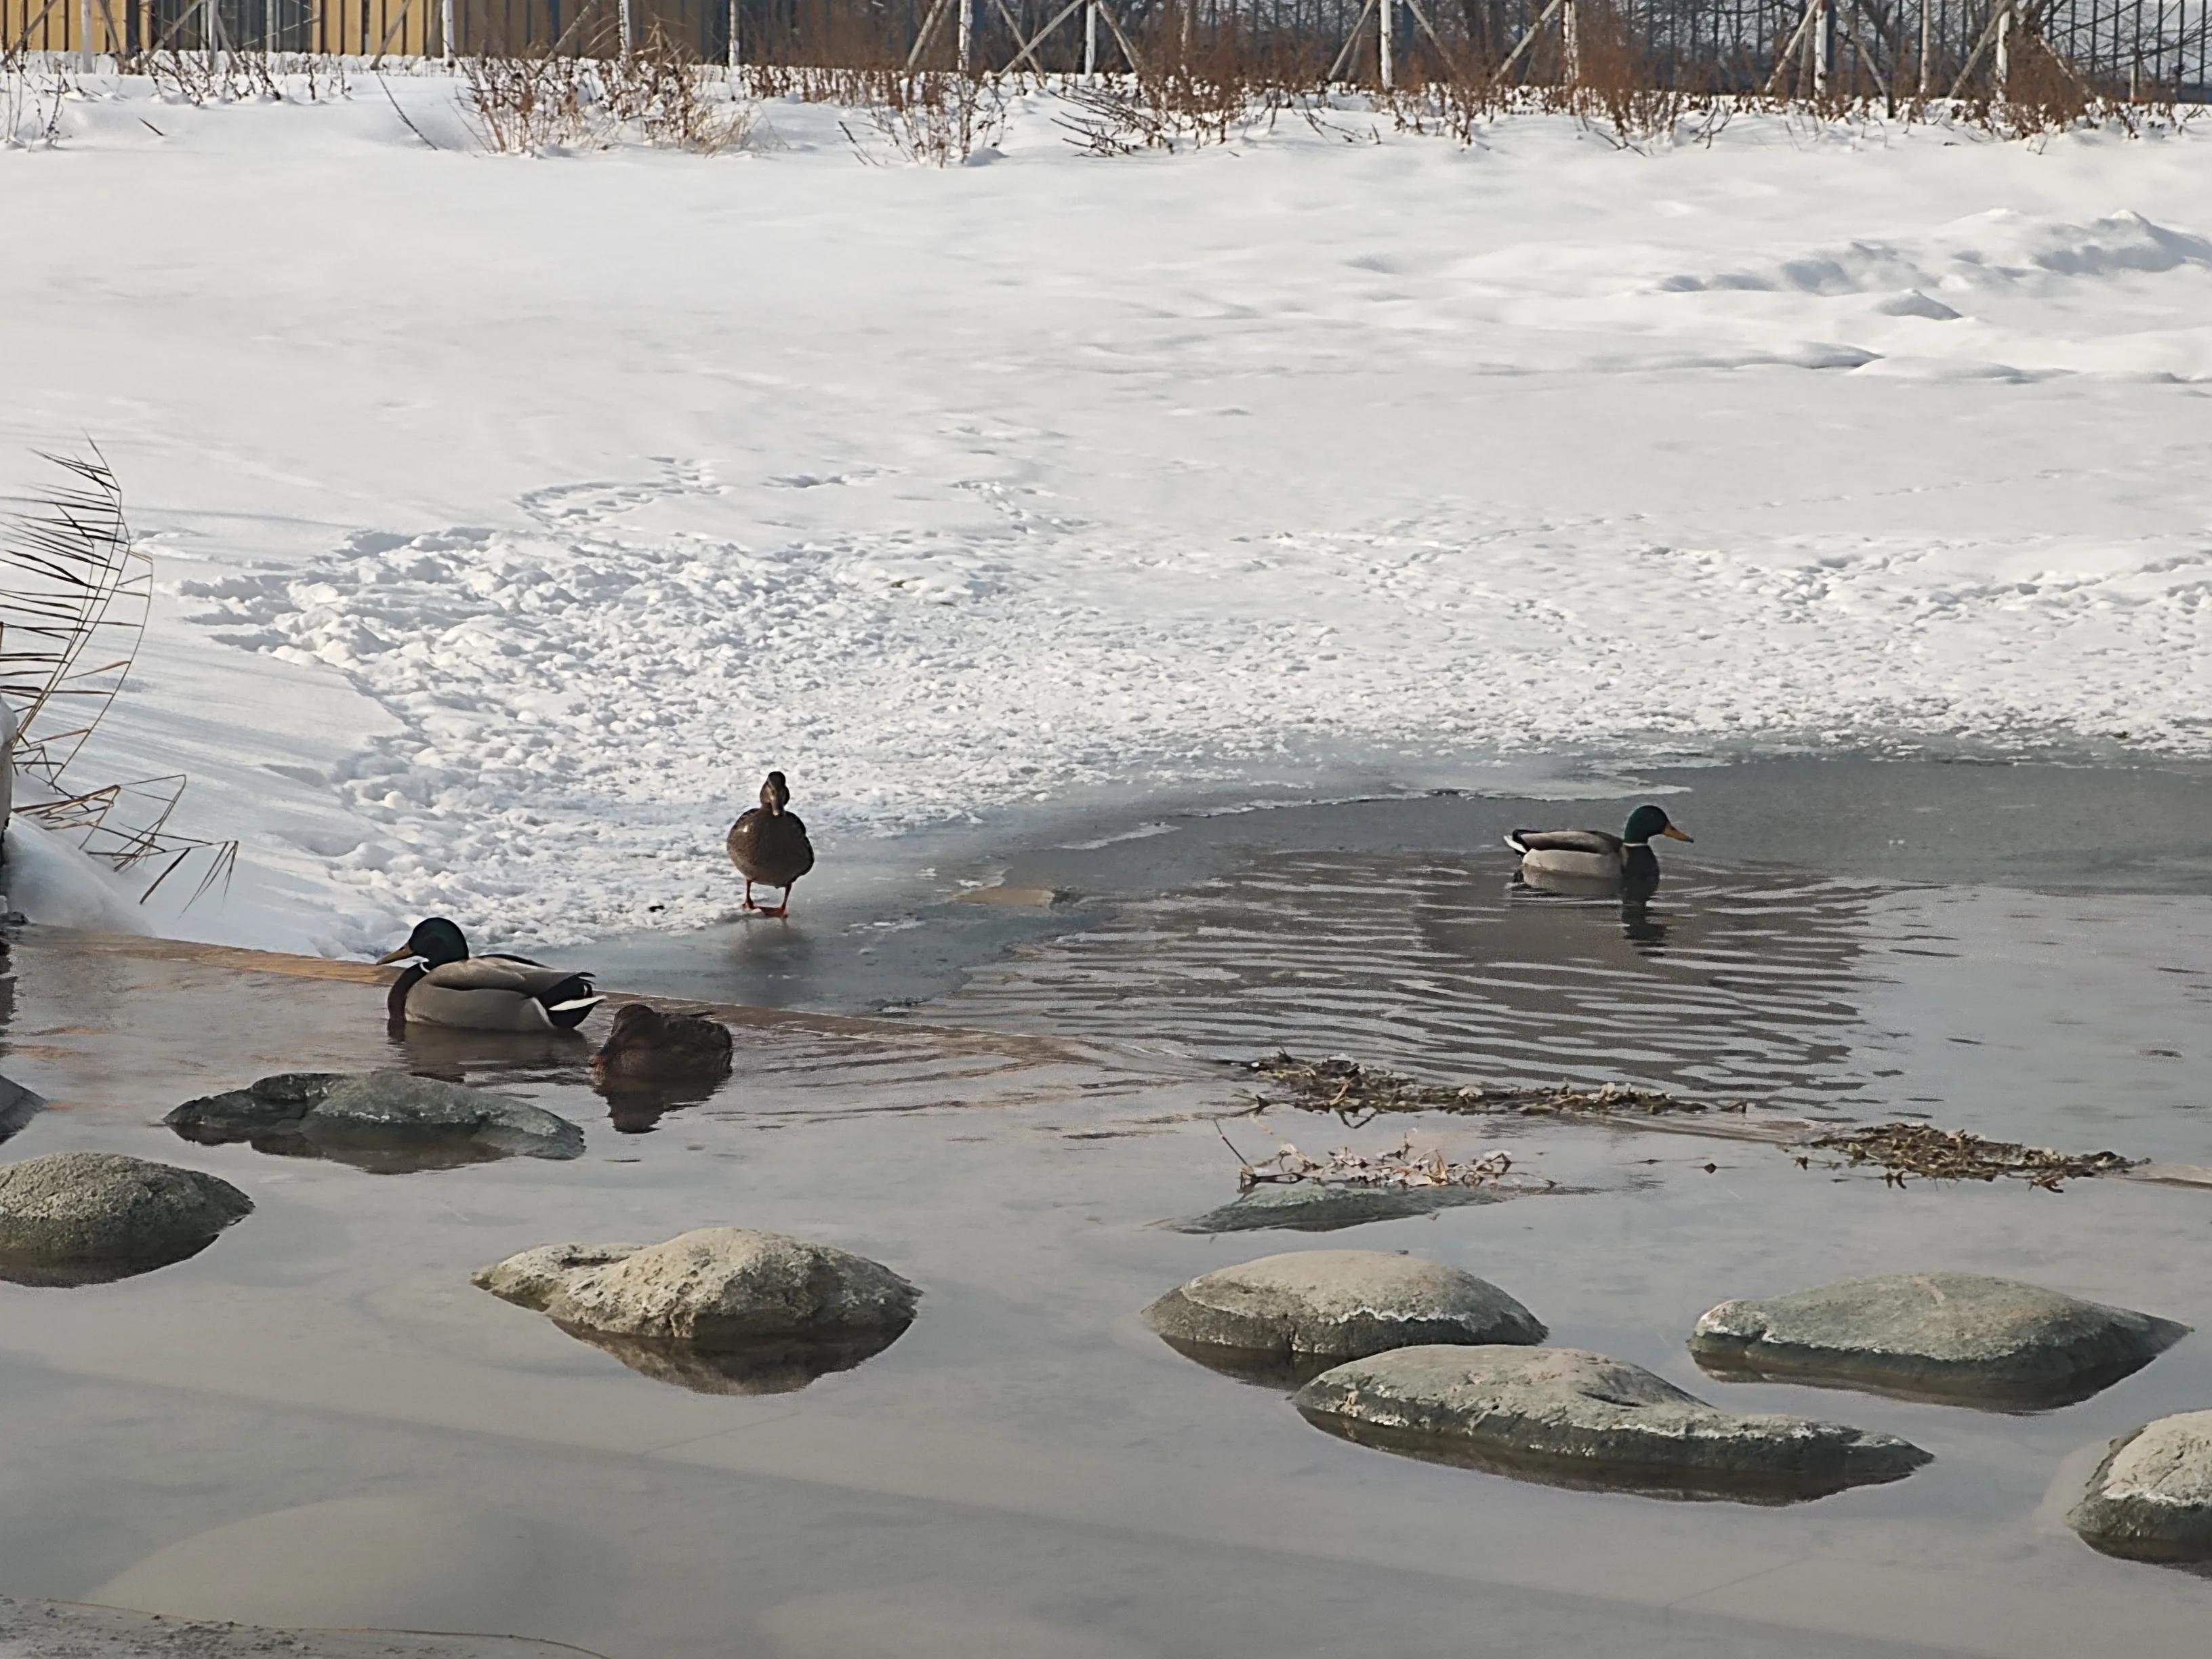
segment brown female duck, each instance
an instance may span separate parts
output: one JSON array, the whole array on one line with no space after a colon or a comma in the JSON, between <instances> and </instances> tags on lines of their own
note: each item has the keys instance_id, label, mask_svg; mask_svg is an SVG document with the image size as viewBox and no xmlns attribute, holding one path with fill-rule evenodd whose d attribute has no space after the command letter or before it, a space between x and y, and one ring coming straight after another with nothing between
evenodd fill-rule
<instances>
[{"instance_id":1,"label":"brown female duck","mask_svg":"<svg viewBox=\"0 0 2212 1659\"><path fill-rule=\"evenodd\" d=\"M769 773L760 792L760 805L743 812L729 832L726 847L732 861L746 880L744 909L776 917L787 915L793 884L813 867L814 854L803 822L787 810L790 791L781 770ZM756 904L751 890L755 882L783 889L782 902L773 908Z\"/></svg>"},{"instance_id":2,"label":"brown female duck","mask_svg":"<svg viewBox=\"0 0 2212 1659\"><path fill-rule=\"evenodd\" d=\"M592 1059L593 1080L602 1085L717 1082L732 1069L732 1039L727 1026L701 1015L667 1014L645 1003L629 1003L617 1009L606 1041Z\"/></svg>"}]
</instances>

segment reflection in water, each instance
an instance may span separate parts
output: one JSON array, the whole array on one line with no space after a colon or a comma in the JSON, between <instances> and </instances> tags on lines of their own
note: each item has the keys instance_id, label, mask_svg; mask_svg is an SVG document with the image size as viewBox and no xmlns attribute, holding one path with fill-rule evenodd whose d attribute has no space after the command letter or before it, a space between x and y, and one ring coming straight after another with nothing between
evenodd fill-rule
<instances>
[{"instance_id":1,"label":"reflection in water","mask_svg":"<svg viewBox=\"0 0 2212 1659\"><path fill-rule=\"evenodd\" d=\"M194 1257L207 1249L220 1234L179 1243L166 1251L131 1257L63 1263L0 1256L0 1280L37 1288L69 1288L111 1283L150 1273Z\"/></svg>"},{"instance_id":2,"label":"reflection in water","mask_svg":"<svg viewBox=\"0 0 2212 1659\"><path fill-rule=\"evenodd\" d=\"M608 1080L594 1086L607 1103L609 1121L618 1133L635 1134L652 1132L668 1111L706 1104L729 1080L726 1078L709 1082L698 1081L667 1083Z\"/></svg>"},{"instance_id":3,"label":"reflection in water","mask_svg":"<svg viewBox=\"0 0 2212 1659\"><path fill-rule=\"evenodd\" d=\"M1850 1061L1867 972L1862 959L1869 906L1893 888L1779 871L1705 872L1673 863L1658 892L1569 892L1511 879L1500 860L1373 854L1351 866L1339 854L1271 854L1187 891L1115 908L1087 929L1022 948L932 1009L942 1019L1062 1030L1240 1058L1273 1049L1341 1051L1429 1076L1521 1084L1636 1082L1706 1098L1746 1097L1818 1108L1869 1081Z\"/></svg>"},{"instance_id":4,"label":"reflection in water","mask_svg":"<svg viewBox=\"0 0 2212 1659\"><path fill-rule=\"evenodd\" d=\"M606 1352L642 1376L699 1393L742 1396L795 1392L822 1376L852 1369L892 1346L908 1328L852 1331L828 1339L767 1338L740 1345L702 1346L692 1343L620 1335L555 1320L564 1333Z\"/></svg>"},{"instance_id":5,"label":"reflection in water","mask_svg":"<svg viewBox=\"0 0 2212 1659\"><path fill-rule=\"evenodd\" d=\"M1601 1464L1592 1459L1511 1455L1443 1436L1407 1431L1300 1407L1301 1414L1314 1425L1354 1443L1420 1460L1547 1486L1686 1501L1721 1501L1778 1506L1817 1499L1862 1485L1887 1484L1905 1478L1910 1468L1860 1468L1840 1457L1812 1464L1796 1474L1737 1474L1721 1468L1672 1468Z\"/></svg>"},{"instance_id":6,"label":"reflection in water","mask_svg":"<svg viewBox=\"0 0 2212 1659\"><path fill-rule=\"evenodd\" d=\"M577 1066L590 1057L590 1043L574 1030L525 1033L451 1028L397 1020L388 1023L390 1043L398 1053L401 1070L453 1082L470 1082L471 1073L504 1073L518 1082L571 1079Z\"/></svg>"}]
</instances>

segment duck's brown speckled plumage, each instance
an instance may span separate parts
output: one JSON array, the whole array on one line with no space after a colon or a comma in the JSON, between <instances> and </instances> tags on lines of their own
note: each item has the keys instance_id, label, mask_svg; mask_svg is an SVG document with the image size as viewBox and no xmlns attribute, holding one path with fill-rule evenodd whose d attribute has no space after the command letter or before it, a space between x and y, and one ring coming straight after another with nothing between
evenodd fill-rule
<instances>
[{"instance_id":1,"label":"duck's brown speckled plumage","mask_svg":"<svg viewBox=\"0 0 2212 1659\"><path fill-rule=\"evenodd\" d=\"M791 795L783 773L770 772L760 792L760 805L743 812L729 831L726 846L731 860L747 881L746 908L761 908L751 899L750 888L755 882L785 889L784 902L766 913L781 916L787 909L790 887L814 866L814 854L803 822L787 808Z\"/></svg>"},{"instance_id":2,"label":"duck's brown speckled plumage","mask_svg":"<svg viewBox=\"0 0 2212 1659\"><path fill-rule=\"evenodd\" d=\"M594 1079L604 1085L632 1082L712 1081L726 1076L732 1071L733 1046L730 1029L717 1021L700 1015L669 1014L644 1003L631 1003L618 1008L605 1045L594 1054L592 1065Z\"/></svg>"}]
</instances>

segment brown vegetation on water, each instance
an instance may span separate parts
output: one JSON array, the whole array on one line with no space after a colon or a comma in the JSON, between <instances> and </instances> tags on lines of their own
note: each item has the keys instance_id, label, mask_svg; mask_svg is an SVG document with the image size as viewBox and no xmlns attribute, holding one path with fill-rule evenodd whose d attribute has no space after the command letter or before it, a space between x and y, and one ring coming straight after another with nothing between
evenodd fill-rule
<instances>
[{"instance_id":1,"label":"brown vegetation on water","mask_svg":"<svg viewBox=\"0 0 2212 1659\"><path fill-rule=\"evenodd\" d=\"M1267 1079L1273 1091L1253 1095L1255 1111L1278 1105L1332 1113L1356 1125L1382 1113L1432 1111L1467 1115L1520 1115L1621 1122L1644 1120L1657 1128L1664 1120L1718 1114L1749 1115L1751 1102L1711 1104L1620 1084L1589 1089L1430 1084L1340 1056L1306 1060L1282 1052L1242 1064L1242 1069ZM1877 1167L1888 1184L1902 1186L1911 1177L1942 1181L2016 1179L2053 1192L2065 1181L2113 1174L2140 1167L2145 1162L2110 1152L2065 1153L1922 1123L1895 1121L1827 1131L1793 1122L1723 1127L1715 1119L1695 1132L1772 1142L1789 1149L1801 1168L1811 1168L1817 1152L1838 1154L1836 1167ZM1247 1183L1272 1177L1255 1171L1313 1164L1289 1147L1294 1160L1246 1168ZM1401 1164L1410 1153L1410 1140L1398 1156Z\"/></svg>"}]
</instances>

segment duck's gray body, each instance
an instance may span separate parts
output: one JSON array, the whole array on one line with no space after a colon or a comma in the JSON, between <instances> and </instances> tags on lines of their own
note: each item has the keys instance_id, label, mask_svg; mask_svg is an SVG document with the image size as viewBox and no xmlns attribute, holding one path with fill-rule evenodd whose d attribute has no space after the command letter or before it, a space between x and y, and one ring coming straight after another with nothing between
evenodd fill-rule
<instances>
[{"instance_id":1,"label":"duck's gray body","mask_svg":"<svg viewBox=\"0 0 2212 1659\"><path fill-rule=\"evenodd\" d=\"M1650 842L1656 835L1688 842L1692 838L1672 824L1663 809L1647 803L1631 813L1620 836L1588 829L1543 830L1515 830L1505 837L1506 844L1522 855L1521 870L1524 877L1555 878L1581 883L1647 884L1656 882L1660 871Z\"/></svg>"},{"instance_id":2,"label":"duck's gray body","mask_svg":"<svg viewBox=\"0 0 2212 1659\"><path fill-rule=\"evenodd\" d=\"M457 1028L532 1032L573 1030L594 1001L588 977L514 957L479 956L429 969L410 967L393 987L389 1001L390 1012L411 1023Z\"/></svg>"},{"instance_id":3,"label":"duck's gray body","mask_svg":"<svg viewBox=\"0 0 2212 1659\"><path fill-rule=\"evenodd\" d=\"M1521 854L1522 872L1594 880L1621 880L1639 866L1648 865L1656 872L1656 859L1647 842L1632 844L1608 832L1589 830L1516 830L1506 837L1507 845Z\"/></svg>"},{"instance_id":4,"label":"duck's gray body","mask_svg":"<svg viewBox=\"0 0 2212 1659\"><path fill-rule=\"evenodd\" d=\"M599 1000L589 974L554 968L507 954L471 955L464 934L448 918L430 918L418 924L405 944L379 959L381 964L414 958L391 988L386 1010L392 1021L451 1028L531 1033L574 1030Z\"/></svg>"}]
</instances>

